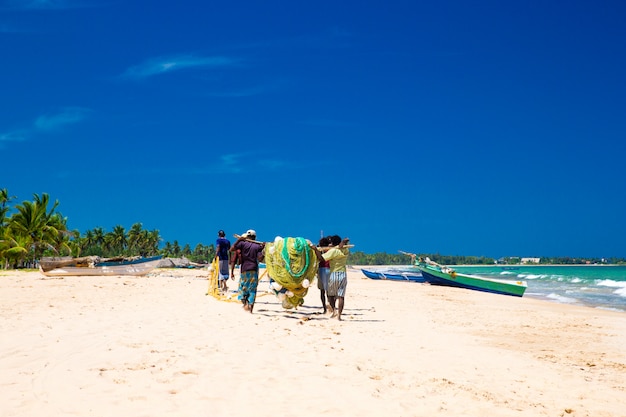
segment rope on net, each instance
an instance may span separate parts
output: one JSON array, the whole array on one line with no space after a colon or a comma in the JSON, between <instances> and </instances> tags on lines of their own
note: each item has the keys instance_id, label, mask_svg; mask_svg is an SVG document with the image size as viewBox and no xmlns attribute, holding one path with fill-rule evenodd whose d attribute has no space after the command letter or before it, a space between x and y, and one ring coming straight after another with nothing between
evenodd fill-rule
<instances>
[{"instance_id":1,"label":"rope on net","mask_svg":"<svg viewBox=\"0 0 626 417\"><path fill-rule=\"evenodd\" d=\"M296 308L304 303L304 298L318 271L318 262L315 253L306 239L299 237L293 238L289 237L285 238L277 237L274 242L266 245L265 260L268 273L273 281L271 288L282 303L283 308L287 309Z\"/></svg>"},{"instance_id":2,"label":"rope on net","mask_svg":"<svg viewBox=\"0 0 626 417\"><path fill-rule=\"evenodd\" d=\"M219 287L219 267L218 260L214 258L214 260L208 269L208 289L206 295L210 295L218 300L223 301L238 302L236 294L227 294L223 293Z\"/></svg>"}]
</instances>

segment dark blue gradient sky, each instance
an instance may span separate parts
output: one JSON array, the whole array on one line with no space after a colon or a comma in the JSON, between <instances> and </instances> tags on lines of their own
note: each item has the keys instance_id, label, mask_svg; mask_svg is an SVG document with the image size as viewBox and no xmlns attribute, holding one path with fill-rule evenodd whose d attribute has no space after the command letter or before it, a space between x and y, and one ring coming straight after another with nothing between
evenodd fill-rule
<instances>
[{"instance_id":1,"label":"dark blue gradient sky","mask_svg":"<svg viewBox=\"0 0 626 417\"><path fill-rule=\"evenodd\" d=\"M22 201L44 192L60 202L59 209L72 229L114 228L140 222L148 230L158 229L166 241L212 244L219 228L231 236L253 227L261 240L272 241L276 235L318 239L321 233L349 236L356 249L369 253L404 251L481 256L626 256L626 165L623 161L626 137L626 3L615 1L367 1L263 2L50 0L46 1L0 1L0 186Z\"/></svg>"}]
</instances>

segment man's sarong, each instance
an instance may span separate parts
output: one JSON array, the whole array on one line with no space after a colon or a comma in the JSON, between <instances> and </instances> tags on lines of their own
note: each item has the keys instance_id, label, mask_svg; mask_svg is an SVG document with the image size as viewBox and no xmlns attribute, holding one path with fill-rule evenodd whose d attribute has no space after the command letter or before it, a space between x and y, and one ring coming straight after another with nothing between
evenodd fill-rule
<instances>
[{"instance_id":1,"label":"man's sarong","mask_svg":"<svg viewBox=\"0 0 626 417\"><path fill-rule=\"evenodd\" d=\"M258 271L245 271L240 274L239 291L238 299L245 303L249 305L253 305L255 301L258 283Z\"/></svg>"}]
</instances>

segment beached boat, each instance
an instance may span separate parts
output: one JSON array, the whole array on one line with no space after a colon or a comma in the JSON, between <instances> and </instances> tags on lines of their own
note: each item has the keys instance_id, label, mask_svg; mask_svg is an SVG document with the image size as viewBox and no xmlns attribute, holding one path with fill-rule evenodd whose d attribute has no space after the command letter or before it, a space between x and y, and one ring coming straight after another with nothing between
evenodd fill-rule
<instances>
[{"instance_id":1,"label":"beached boat","mask_svg":"<svg viewBox=\"0 0 626 417\"><path fill-rule=\"evenodd\" d=\"M527 287L526 281L517 281L489 278L460 273L449 267L440 265L427 258L424 260L420 259L416 264L417 267L421 272L425 280L431 284L457 287L500 294L522 297Z\"/></svg>"},{"instance_id":2,"label":"beached boat","mask_svg":"<svg viewBox=\"0 0 626 417\"><path fill-rule=\"evenodd\" d=\"M371 279L380 280L385 280L417 282L425 282L425 281L422 275L419 271L407 272L402 271L382 270L371 270L361 269L361 270L365 276Z\"/></svg>"},{"instance_id":3,"label":"beached boat","mask_svg":"<svg viewBox=\"0 0 626 417\"><path fill-rule=\"evenodd\" d=\"M147 274L159 265L161 256L145 258L100 258L94 255L93 257L73 258L69 257L57 258L42 258L40 261L40 270L44 275L53 277L64 276L105 276L126 275L141 276Z\"/></svg>"}]
</instances>

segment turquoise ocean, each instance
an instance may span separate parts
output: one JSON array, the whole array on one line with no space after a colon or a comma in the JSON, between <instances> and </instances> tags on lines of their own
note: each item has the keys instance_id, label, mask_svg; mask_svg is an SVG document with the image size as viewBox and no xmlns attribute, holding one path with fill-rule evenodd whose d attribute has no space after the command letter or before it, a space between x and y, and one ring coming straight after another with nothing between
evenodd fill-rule
<instances>
[{"instance_id":1,"label":"turquoise ocean","mask_svg":"<svg viewBox=\"0 0 626 417\"><path fill-rule=\"evenodd\" d=\"M453 268L459 272L473 274L485 277L526 281L528 286L524 296L562 303L580 305L603 309L626 312L626 266L598 265L570 265L502 266L490 265L492 266L454 266ZM411 267L403 268L395 268L407 271Z\"/></svg>"}]
</instances>

